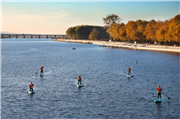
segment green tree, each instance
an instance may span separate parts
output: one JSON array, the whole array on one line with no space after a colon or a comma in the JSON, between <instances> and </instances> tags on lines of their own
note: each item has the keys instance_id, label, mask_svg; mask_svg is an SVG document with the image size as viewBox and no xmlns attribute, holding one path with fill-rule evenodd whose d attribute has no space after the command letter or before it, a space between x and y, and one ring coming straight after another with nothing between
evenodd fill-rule
<instances>
[{"instance_id":1,"label":"green tree","mask_svg":"<svg viewBox=\"0 0 180 119\"><path fill-rule=\"evenodd\" d=\"M89 37L90 31L91 33L93 28L94 30L94 28L98 30L96 31L99 31L99 37L97 38L102 39L109 39L109 36L107 32L106 34L106 29L105 31L104 27L100 26L96 26L82 25L78 25L80 26L76 26L68 28L66 32L67 37L70 39L72 38L73 39L88 39Z\"/></svg>"},{"instance_id":2,"label":"green tree","mask_svg":"<svg viewBox=\"0 0 180 119\"><path fill-rule=\"evenodd\" d=\"M76 30L75 32L76 28L77 27L70 27L66 32L66 34L67 38L72 39L76 39Z\"/></svg>"}]
</instances>

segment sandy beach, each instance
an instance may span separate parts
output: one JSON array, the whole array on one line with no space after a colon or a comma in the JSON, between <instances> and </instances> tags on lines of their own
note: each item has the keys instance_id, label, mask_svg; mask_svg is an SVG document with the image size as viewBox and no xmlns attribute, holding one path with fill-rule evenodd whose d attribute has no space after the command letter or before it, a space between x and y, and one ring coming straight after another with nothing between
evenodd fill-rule
<instances>
[{"instance_id":1,"label":"sandy beach","mask_svg":"<svg viewBox=\"0 0 180 119\"><path fill-rule=\"evenodd\" d=\"M84 40L79 40L63 39L57 39L53 41L66 42L78 43L91 44L95 44L101 46L99 47L104 47L119 48L125 48L137 50L149 50L158 51L169 52L180 53L180 47L178 46L170 46L162 45L146 44L148 43L143 44L135 43L137 44L133 43L122 42L106 41L100 41Z\"/></svg>"}]
</instances>

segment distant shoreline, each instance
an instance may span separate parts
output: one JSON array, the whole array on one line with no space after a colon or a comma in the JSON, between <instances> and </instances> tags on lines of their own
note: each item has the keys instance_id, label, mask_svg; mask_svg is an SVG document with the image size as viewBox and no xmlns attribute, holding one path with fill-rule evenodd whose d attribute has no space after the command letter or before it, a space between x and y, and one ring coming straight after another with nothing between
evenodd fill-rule
<instances>
[{"instance_id":1,"label":"distant shoreline","mask_svg":"<svg viewBox=\"0 0 180 119\"><path fill-rule=\"evenodd\" d=\"M99 47L104 47L119 48L125 48L137 50L145 50L158 51L169 52L180 53L180 47L178 46L174 46L158 45L151 44L143 43L145 44L135 43L137 44L133 43L122 42L106 41L101 41L85 40L79 40L63 39L57 39L53 41L66 42L78 43L91 44L95 44L101 46Z\"/></svg>"}]
</instances>

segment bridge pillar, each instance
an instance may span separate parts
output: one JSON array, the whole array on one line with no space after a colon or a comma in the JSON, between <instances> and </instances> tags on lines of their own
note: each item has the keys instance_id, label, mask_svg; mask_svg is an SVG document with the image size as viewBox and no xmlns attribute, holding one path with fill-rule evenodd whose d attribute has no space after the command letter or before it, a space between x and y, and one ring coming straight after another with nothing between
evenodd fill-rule
<instances>
[{"instance_id":1,"label":"bridge pillar","mask_svg":"<svg viewBox=\"0 0 180 119\"><path fill-rule=\"evenodd\" d=\"M54 39L56 39L56 35L54 35Z\"/></svg>"},{"instance_id":2,"label":"bridge pillar","mask_svg":"<svg viewBox=\"0 0 180 119\"><path fill-rule=\"evenodd\" d=\"M38 36L40 40L40 36L42 35L38 35Z\"/></svg>"},{"instance_id":3,"label":"bridge pillar","mask_svg":"<svg viewBox=\"0 0 180 119\"><path fill-rule=\"evenodd\" d=\"M48 39L48 35L46 35L46 39Z\"/></svg>"},{"instance_id":4,"label":"bridge pillar","mask_svg":"<svg viewBox=\"0 0 180 119\"><path fill-rule=\"evenodd\" d=\"M31 40L33 37L33 35L31 35Z\"/></svg>"},{"instance_id":5,"label":"bridge pillar","mask_svg":"<svg viewBox=\"0 0 180 119\"><path fill-rule=\"evenodd\" d=\"M23 33L23 38L25 38L25 35Z\"/></svg>"},{"instance_id":6,"label":"bridge pillar","mask_svg":"<svg viewBox=\"0 0 180 119\"><path fill-rule=\"evenodd\" d=\"M16 40L18 37L18 35L16 35Z\"/></svg>"},{"instance_id":7,"label":"bridge pillar","mask_svg":"<svg viewBox=\"0 0 180 119\"><path fill-rule=\"evenodd\" d=\"M9 35L9 38L11 38L11 35Z\"/></svg>"}]
</instances>

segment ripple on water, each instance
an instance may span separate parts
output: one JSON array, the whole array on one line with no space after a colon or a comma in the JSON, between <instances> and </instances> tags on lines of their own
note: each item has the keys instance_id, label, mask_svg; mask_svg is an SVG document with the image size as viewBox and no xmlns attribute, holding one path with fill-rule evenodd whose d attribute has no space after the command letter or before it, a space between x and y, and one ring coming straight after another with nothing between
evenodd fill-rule
<instances>
[{"instance_id":1,"label":"ripple on water","mask_svg":"<svg viewBox=\"0 0 180 119\"><path fill-rule=\"evenodd\" d=\"M100 48L95 45L91 45L70 43L60 43L48 41L44 39L36 39L36 42L30 41L20 41L16 42L11 39L13 44L8 41L2 41L2 53L1 57L2 61L1 70L1 115L2 119L11 118L21 118L25 119L30 118L29 115L34 118L105 118L135 118L139 119L160 118L179 118L179 109L180 105L178 101L175 101L180 98L179 87L179 77L178 72L179 54L175 54L149 51L138 51L122 49L118 49ZM171 97L171 102L169 102L168 98L162 95L163 102L160 105L153 102L157 95L156 92L157 85L161 85L164 93ZM34 88L35 94L31 95L27 93L30 82L34 82ZM80 88L77 88L77 80L79 75L81 75L84 87ZM126 78L127 70L130 65L132 69L133 78ZM39 77L39 70L41 66L44 66L44 77ZM72 52L71 48L76 46L77 50ZM134 63L138 59L138 64ZM35 76L35 72L37 72L38 76Z\"/></svg>"}]
</instances>

